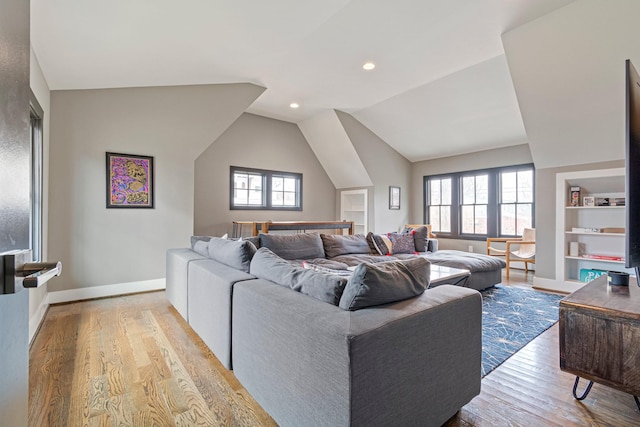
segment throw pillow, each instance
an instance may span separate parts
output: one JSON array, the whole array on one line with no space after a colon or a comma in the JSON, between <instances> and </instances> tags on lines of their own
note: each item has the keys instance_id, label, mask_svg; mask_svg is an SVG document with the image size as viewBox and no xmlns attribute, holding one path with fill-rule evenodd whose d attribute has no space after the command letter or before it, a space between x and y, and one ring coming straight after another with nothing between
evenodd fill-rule
<instances>
[{"instance_id":1,"label":"throw pillow","mask_svg":"<svg viewBox=\"0 0 640 427\"><path fill-rule=\"evenodd\" d=\"M416 249L413 235L408 233L389 233L388 236L392 244L391 254L402 254L415 253Z\"/></svg>"},{"instance_id":2,"label":"throw pillow","mask_svg":"<svg viewBox=\"0 0 640 427\"><path fill-rule=\"evenodd\" d=\"M383 255L389 255L391 250L391 242L386 235L379 235L369 232L366 238L367 242L371 249L374 254Z\"/></svg>"},{"instance_id":3,"label":"throw pillow","mask_svg":"<svg viewBox=\"0 0 640 427\"><path fill-rule=\"evenodd\" d=\"M191 236L190 241L192 251L193 250L195 250L195 244L199 241L203 241L207 243L210 241L211 237L212 236Z\"/></svg>"},{"instance_id":4,"label":"throw pillow","mask_svg":"<svg viewBox=\"0 0 640 427\"><path fill-rule=\"evenodd\" d=\"M349 235L338 235L320 234L324 248L324 252L327 258L333 258L337 256L348 254L370 254L370 248L365 236L361 234Z\"/></svg>"},{"instance_id":5,"label":"throw pillow","mask_svg":"<svg viewBox=\"0 0 640 427\"><path fill-rule=\"evenodd\" d=\"M422 226L411 230L411 235L412 233L414 239L415 251L420 252L428 252L428 239L429 231L427 226Z\"/></svg>"},{"instance_id":6,"label":"throw pillow","mask_svg":"<svg viewBox=\"0 0 640 427\"><path fill-rule=\"evenodd\" d=\"M257 251L252 260L250 266L250 274L262 279L268 280L282 286L291 288L293 290L317 299L334 305L338 305L347 282L347 278L336 275L323 273L316 271L296 266L290 262L280 257L267 248L263 247Z\"/></svg>"},{"instance_id":7,"label":"throw pillow","mask_svg":"<svg viewBox=\"0 0 640 427\"><path fill-rule=\"evenodd\" d=\"M287 260L298 260L318 258L324 258L325 254L321 237L316 233L300 233L298 234L279 235L269 234L259 234L259 241L260 247L266 247L279 256Z\"/></svg>"},{"instance_id":8,"label":"throw pillow","mask_svg":"<svg viewBox=\"0 0 640 427\"><path fill-rule=\"evenodd\" d=\"M249 272L250 261L256 252L255 246L250 242L246 240L230 240L216 237L212 237L208 245L208 251L209 257L218 262L245 272Z\"/></svg>"},{"instance_id":9,"label":"throw pillow","mask_svg":"<svg viewBox=\"0 0 640 427\"><path fill-rule=\"evenodd\" d=\"M193 246L193 251L205 257L209 257L208 247L210 242L202 240L197 240Z\"/></svg>"},{"instance_id":10,"label":"throw pillow","mask_svg":"<svg viewBox=\"0 0 640 427\"><path fill-rule=\"evenodd\" d=\"M302 266L303 268L312 270L317 271L323 273L332 274L340 276L350 276L353 272L347 268L342 269L338 269L332 268L322 264L318 264L311 262L307 261L303 261Z\"/></svg>"},{"instance_id":11,"label":"throw pillow","mask_svg":"<svg viewBox=\"0 0 640 427\"><path fill-rule=\"evenodd\" d=\"M357 266L348 281L340 300L339 307L343 309L353 311L363 308L395 302L422 294L429 287L430 267L430 262L424 258L415 258L410 260L400 261L392 261L374 264L363 263Z\"/></svg>"}]
</instances>

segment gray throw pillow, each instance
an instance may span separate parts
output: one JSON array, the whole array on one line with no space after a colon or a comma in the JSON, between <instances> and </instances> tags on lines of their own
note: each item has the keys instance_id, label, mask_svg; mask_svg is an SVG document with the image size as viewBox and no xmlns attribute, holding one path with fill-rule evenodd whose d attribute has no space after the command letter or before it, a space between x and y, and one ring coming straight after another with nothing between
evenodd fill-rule
<instances>
[{"instance_id":1,"label":"gray throw pillow","mask_svg":"<svg viewBox=\"0 0 640 427\"><path fill-rule=\"evenodd\" d=\"M322 234L320 235L323 245L325 254L327 258L333 258L337 256L348 254L369 254L371 251L365 235L361 234L349 235L336 235Z\"/></svg>"},{"instance_id":2,"label":"gray throw pillow","mask_svg":"<svg viewBox=\"0 0 640 427\"><path fill-rule=\"evenodd\" d=\"M267 234L259 234L259 240L260 248L265 247L269 249L278 256L287 260L300 260L318 258L324 258L325 255L321 238L319 234L315 233L300 233L298 234L281 235Z\"/></svg>"},{"instance_id":3,"label":"gray throw pillow","mask_svg":"<svg viewBox=\"0 0 640 427\"><path fill-rule=\"evenodd\" d=\"M317 299L334 305L338 305L347 282L347 278L303 268L295 265L275 254L269 249L262 247L255 254L250 264L250 274L262 279L268 280L282 286L286 287Z\"/></svg>"},{"instance_id":4,"label":"gray throw pillow","mask_svg":"<svg viewBox=\"0 0 640 427\"><path fill-rule=\"evenodd\" d=\"M201 255L205 257L209 257L208 247L210 242L202 240L199 240L194 243L192 250Z\"/></svg>"},{"instance_id":5,"label":"gray throw pillow","mask_svg":"<svg viewBox=\"0 0 640 427\"><path fill-rule=\"evenodd\" d=\"M423 257L402 261L393 261L374 264L365 263L358 265L348 281L339 303L340 308L352 311L368 307L395 302L420 295L428 288L430 281L430 262Z\"/></svg>"},{"instance_id":6,"label":"gray throw pillow","mask_svg":"<svg viewBox=\"0 0 640 427\"><path fill-rule=\"evenodd\" d=\"M249 240L234 240L224 239L213 236L209 242L208 251L209 257L216 261L226 265L245 272L249 272L250 261L256 252L255 246Z\"/></svg>"},{"instance_id":7,"label":"gray throw pillow","mask_svg":"<svg viewBox=\"0 0 640 427\"><path fill-rule=\"evenodd\" d=\"M411 230L410 232L413 236L414 239L415 251L420 252L428 252L428 229L426 226L422 226Z\"/></svg>"},{"instance_id":8,"label":"gray throw pillow","mask_svg":"<svg viewBox=\"0 0 640 427\"><path fill-rule=\"evenodd\" d=\"M195 250L195 245L196 243L201 241L207 243L210 241L211 237L212 236L191 236L190 241L192 250Z\"/></svg>"}]
</instances>

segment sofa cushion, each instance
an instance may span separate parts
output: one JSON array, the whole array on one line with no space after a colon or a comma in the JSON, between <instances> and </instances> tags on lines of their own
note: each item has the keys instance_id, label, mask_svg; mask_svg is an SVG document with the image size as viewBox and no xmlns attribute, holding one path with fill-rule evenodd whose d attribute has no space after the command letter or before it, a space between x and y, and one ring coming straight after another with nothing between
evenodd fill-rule
<instances>
[{"instance_id":1,"label":"sofa cushion","mask_svg":"<svg viewBox=\"0 0 640 427\"><path fill-rule=\"evenodd\" d=\"M297 234L280 235L268 234L260 234L259 237L260 248L264 247L269 249L278 256L287 260L322 258L325 256L322 240L319 234L315 233L299 233Z\"/></svg>"},{"instance_id":2,"label":"sofa cushion","mask_svg":"<svg viewBox=\"0 0 640 427\"><path fill-rule=\"evenodd\" d=\"M208 243L210 241L211 237L212 236L191 236L190 239L191 249L194 250L195 250L195 244L200 241Z\"/></svg>"},{"instance_id":3,"label":"sofa cushion","mask_svg":"<svg viewBox=\"0 0 640 427\"><path fill-rule=\"evenodd\" d=\"M295 265L280 257L267 248L261 247L255 254L250 264L250 274L262 279L268 280L282 286L287 287L299 292L317 299L334 305L338 305L347 282L347 278L303 268Z\"/></svg>"},{"instance_id":4,"label":"sofa cushion","mask_svg":"<svg viewBox=\"0 0 640 427\"><path fill-rule=\"evenodd\" d=\"M327 258L332 258L336 256L347 254L369 254L371 251L365 235L361 234L349 235L334 235L322 234L320 235L323 245L325 254Z\"/></svg>"},{"instance_id":5,"label":"sofa cushion","mask_svg":"<svg viewBox=\"0 0 640 427\"><path fill-rule=\"evenodd\" d=\"M357 266L348 281L339 303L340 308L351 311L373 306L395 302L422 294L429 287L430 263L425 258L419 257L404 261L395 261L373 264L364 263Z\"/></svg>"},{"instance_id":6,"label":"sofa cushion","mask_svg":"<svg viewBox=\"0 0 640 427\"><path fill-rule=\"evenodd\" d=\"M413 235L408 233L389 233L388 236L392 244L392 254L398 254L415 253L416 249Z\"/></svg>"},{"instance_id":7,"label":"sofa cushion","mask_svg":"<svg viewBox=\"0 0 640 427\"><path fill-rule=\"evenodd\" d=\"M255 246L250 242L246 240L232 240L215 237L212 237L208 244L208 253L210 258L218 262L245 272L249 272L250 262L256 251Z\"/></svg>"},{"instance_id":8,"label":"sofa cushion","mask_svg":"<svg viewBox=\"0 0 640 427\"><path fill-rule=\"evenodd\" d=\"M205 257L209 257L208 246L209 248L209 241L201 240L196 240L193 245L192 250L198 254Z\"/></svg>"}]
</instances>

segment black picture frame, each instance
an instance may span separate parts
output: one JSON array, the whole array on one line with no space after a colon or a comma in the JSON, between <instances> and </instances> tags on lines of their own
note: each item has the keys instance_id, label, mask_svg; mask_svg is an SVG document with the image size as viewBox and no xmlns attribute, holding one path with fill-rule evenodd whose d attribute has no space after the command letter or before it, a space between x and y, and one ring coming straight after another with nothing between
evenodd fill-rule
<instances>
[{"instance_id":1,"label":"black picture frame","mask_svg":"<svg viewBox=\"0 0 640 427\"><path fill-rule=\"evenodd\" d=\"M154 208L155 194L154 181L155 177L154 162L154 157L151 156L106 152L106 208Z\"/></svg>"},{"instance_id":2,"label":"black picture frame","mask_svg":"<svg viewBox=\"0 0 640 427\"><path fill-rule=\"evenodd\" d=\"M401 207L401 188L397 186L390 186L389 189L389 209L392 210L399 210Z\"/></svg>"}]
</instances>

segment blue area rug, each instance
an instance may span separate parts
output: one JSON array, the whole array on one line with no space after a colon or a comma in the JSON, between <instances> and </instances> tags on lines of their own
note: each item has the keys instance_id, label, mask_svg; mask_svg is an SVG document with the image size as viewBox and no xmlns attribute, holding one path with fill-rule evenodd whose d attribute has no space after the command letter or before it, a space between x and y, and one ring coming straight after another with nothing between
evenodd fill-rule
<instances>
[{"instance_id":1,"label":"blue area rug","mask_svg":"<svg viewBox=\"0 0 640 427\"><path fill-rule=\"evenodd\" d=\"M500 365L508 358L558 321L558 310L559 302L563 296L526 289L497 285L481 292L483 297L482 330L482 373L483 377Z\"/></svg>"}]
</instances>

